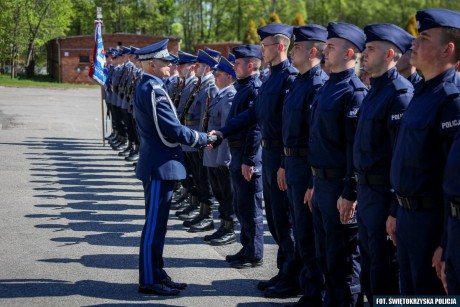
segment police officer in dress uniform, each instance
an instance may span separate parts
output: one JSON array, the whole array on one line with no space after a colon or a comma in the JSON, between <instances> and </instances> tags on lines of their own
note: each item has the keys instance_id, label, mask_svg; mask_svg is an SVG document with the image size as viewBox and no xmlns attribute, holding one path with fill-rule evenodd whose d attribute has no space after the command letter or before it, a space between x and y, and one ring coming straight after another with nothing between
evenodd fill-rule
<instances>
[{"instance_id":1,"label":"police officer in dress uniform","mask_svg":"<svg viewBox=\"0 0 460 307\"><path fill-rule=\"evenodd\" d=\"M172 98L174 94L175 89L178 87L179 83L179 75L177 67L178 61L178 57L173 54L169 54L172 58L170 72L170 77L166 78L165 81L165 85L167 89L168 95Z\"/></svg>"},{"instance_id":2,"label":"police officer in dress uniform","mask_svg":"<svg viewBox=\"0 0 460 307\"><path fill-rule=\"evenodd\" d=\"M242 247L236 254L226 256L226 261L230 263L242 259L263 259L263 222L261 160L261 133L258 125L253 125L227 138L231 154L230 171L232 181L233 203L235 214L241 226L240 239ZM262 83L259 78L259 71L262 56L259 45L242 45L232 49L235 56L235 64L234 69L237 80L235 87L237 91L233 100L226 122L227 123L249 108L252 107Z\"/></svg>"},{"instance_id":3,"label":"police officer in dress uniform","mask_svg":"<svg viewBox=\"0 0 460 307\"><path fill-rule=\"evenodd\" d=\"M185 289L186 284L173 282L163 268L163 250L170 204L173 192L175 181L185 178L185 170L183 162L183 154L180 143L199 148L206 146L209 141L206 134L192 130L180 124L173 104L166 91L161 78L169 76L170 57L167 48L168 40L164 40L136 51L144 71L141 83L136 90L134 110L141 139L140 154L136 175L143 183L145 199L146 219L142 232L139 262L139 292L160 295L178 295L181 289Z\"/></svg>"},{"instance_id":4,"label":"police officer in dress uniform","mask_svg":"<svg viewBox=\"0 0 460 307\"><path fill-rule=\"evenodd\" d=\"M397 61L396 67L399 73L404 77L410 81L414 87L421 81L424 79L419 75L415 66L411 65L410 60L410 59L412 52L412 45L411 48L405 52L401 58Z\"/></svg>"},{"instance_id":5,"label":"police officer in dress uniform","mask_svg":"<svg viewBox=\"0 0 460 307\"><path fill-rule=\"evenodd\" d=\"M330 306L356 306L361 292L359 277L360 271L358 245L358 229L355 212L356 200L356 185L354 174L352 151L357 113L362 101L367 93L367 88L356 75L354 70L356 60L364 48L365 42L365 35L361 29L352 24L331 22L327 26L328 34L327 45L325 51L325 64L330 70L330 78L320 90L313 104L310 131L309 159L314 177L313 216L315 234L317 258L326 282L326 296L325 305ZM310 196L306 195L307 201L311 201Z\"/></svg>"},{"instance_id":6,"label":"police officer in dress uniform","mask_svg":"<svg viewBox=\"0 0 460 307\"><path fill-rule=\"evenodd\" d=\"M113 60L116 56L116 52L114 48L110 48L105 52L107 75L106 82L104 85L104 99L106 103L107 110L107 114L111 119L111 134L104 139L112 141L116 138L117 134L116 125L113 120L113 116L111 110L111 98L113 90L112 87L112 77L114 70Z\"/></svg>"},{"instance_id":7,"label":"police officer in dress uniform","mask_svg":"<svg viewBox=\"0 0 460 307\"><path fill-rule=\"evenodd\" d=\"M270 24L258 29L258 33L261 39L261 50L264 60L271 63L271 75L263 84L253 106L230 121L218 133L226 137L230 136L257 123L261 129L262 137L262 158L263 166L262 170L264 198L267 222L270 231L275 241L279 246L277 258L277 264L279 271L271 280L260 282L258 288L271 297L284 297L292 292L292 286L287 287L284 281L292 279L290 275L295 258L295 251L292 227L290 220L289 207L285 191L279 189L276 179L276 175L281 163L281 158L283 153L282 132L282 110L285 94L297 75L297 71L289 62L287 58L287 51L292 33L294 27L282 24ZM235 268L244 268L262 265L263 258L243 258L230 263Z\"/></svg>"},{"instance_id":8,"label":"police officer in dress uniform","mask_svg":"<svg viewBox=\"0 0 460 307\"><path fill-rule=\"evenodd\" d=\"M455 71L455 65L459 58L460 43L458 34L460 27L460 13L443 9L428 9L417 11L416 16L420 36L414 40L410 63L423 73L425 81L417 86L414 95L402 119L391 163L390 181L397 194L399 204L397 212L396 229L396 237L400 270L400 279L401 295L439 295L443 293L443 287L436 275L441 276L442 263L441 259L443 242L442 238L445 198L442 187L443 172L448 151L458 129L458 121L460 117L459 78Z\"/></svg>"},{"instance_id":9,"label":"police officer in dress uniform","mask_svg":"<svg viewBox=\"0 0 460 307\"><path fill-rule=\"evenodd\" d=\"M396 65L399 58L410 48L413 38L409 33L392 24L374 24L365 26L364 31L366 35L366 48L363 52L363 60L364 70L371 75L371 84L370 91L363 100L359 113L353 152L354 164L356 171L358 211L357 213L358 221L361 268L360 281L369 303L373 306L373 295L397 295L399 291L399 285L397 275L392 273L390 265L396 248L387 241L386 223L387 219L394 219L397 202L389 181L390 164L392 152L395 143L401 117L413 96L413 87L411 82L397 72Z\"/></svg>"},{"instance_id":10,"label":"police officer in dress uniform","mask_svg":"<svg viewBox=\"0 0 460 307\"><path fill-rule=\"evenodd\" d=\"M443 278L448 295L460 295L460 221L460 133L459 131L451 147L449 156L448 156L444 172L444 191L448 196L448 200L446 210L448 215L447 226L447 236L445 250L445 264L443 269L444 273ZM460 124L458 120L456 124Z\"/></svg>"},{"instance_id":11,"label":"police officer in dress uniform","mask_svg":"<svg viewBox=\"0 0 460 307\"><path fill-rule=\"evenodd\" d=\"M231 178L229 168L231 157L227 141L226 139L217 149L205 148L203 154L203 165L207 167L209 181L214 195L219 204L219 217L221 221L220 228L212 234L204 237L204 241L214 245L223 245L236 242L236 236L234 230L234 217L232 186ZM207 132L214 129L218 130L220 127L224 126L236 92L233 83L236 77L233 66L225 57L221 57L218 64L214 69L215 82L219 90L213 99L208 98L205 104L205 111L203 117L203 131Z\"/></svg>"},{"instance_id":12,"label":"police officer in dress uniform","mask_svg":"<svg viewBox=\"0 0 460 307\"><path fill-rule=\"evenodd\" d=\"M195 75L195 65L197 57L196 56L179 50L178 55L177 67L179 75L179 83L173 96L172 99L177 109L177 113L180 118L184 107L196 85L198 79ZM173 202L172 209L177 209L176 216L186 220L191 220L199 214L198 210L199 206L198 195L198 191L192 178L191 167L190 163L186 155L184 156L187 175L186 179L181 181L183 187L182 196ZM188 203L184 200L188 199Z\"/></svg>"},{"instance_id":13,"label":"police officer in dress uniform","mask_svg":"<svg viewBox=\"0 0 460 307\"><path fill-rule=\"evenodd\" d=\"M311 168L307 160L308 150L308 135L311 104L317 93L327 80L329 76L320 68L320 62L327 37L327 30L323 26L313 25L295 27L293 31L294 39L294 46L290 53L293 66L298 69L299 74L286 95L283 108L282 129L284 149L284 155L278 174L278 184L281 190L287 190L296 245L298 266L293 266L294 271L290 275L294 279L289 282L292 287L292 295L297 295L297 284L300 284L303 296L296 305L309 306L320 306L322 302L322 297L321 293L324 289L324 281L316 260L314 232L313 228L312 213L304 202L304 198L311 176Z\"/></svg>"},{"instance_id":14,"label":"police officer in dress uniform","mask_svg":"<svg viewBox=\"0 0 460 307\"><path fill-rule=\"evenodd\" d=\"M187 101L182 114L185 121L185 125L192 129L199 130L202 125L202 121L205 105L208 98L213 99L217 93L218 89L215 83L215 79L211 69L218 63L216 59L200 49L197 56L197 62L195 65L195 72L199 79L195 87ZM198 196L200 209L198 215L192 219L184 221L183 226L189 227L188 232L199 232L208 231L214 229L214 225L211 208L212 202L212 193L211 188L207 174L207 170L203 163L203 155L202 151L185 145L182 149L186 152L187 158L190 162L192 178L198 190Z\"/></svg>"}]
</instances>

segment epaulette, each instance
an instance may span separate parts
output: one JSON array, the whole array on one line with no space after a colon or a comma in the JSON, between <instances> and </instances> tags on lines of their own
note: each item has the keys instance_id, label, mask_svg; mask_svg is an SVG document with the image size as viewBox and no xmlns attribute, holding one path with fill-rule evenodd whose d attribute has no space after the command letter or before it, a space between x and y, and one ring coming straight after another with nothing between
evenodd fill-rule
<instances>
[{"instance_id":1,"label":"epaulette","mask_svg":"<svg viewBox=\"0 0 460 307\"><path fill-rule=\"evenodd\" d=\"M319 86L323 84L324 84L324 82L321 76L321 74L315 74L312 79L312 83L314 87Z\"/></svg>"},{"instance_id":2,"label":"epaulette","mask_svg":"<svg viewBox=\"0 0 460 307\"><path fill-rule=\"evenodd\" d=\"M396 79L392 80L392 84L397 93L404 93L408 91L408 88L411 83L406 79L405 78L403 79Z\"/></svg>"},{"instance_id":3,"label":"epaulette","mask_svg":"<svg viewBox=\"0 0 460 307\"><path fill-rule=\"evenodd\" d=\"M349 84L353 86L354 90L359 91L363 91L367 90L367 88L362 82L359 78L355 77L351 77L353 78L350 78Z\"/></svg>"},{"instance_id":4,"label":"epaulette","mask_svg":"<svg viewBox=\"0 0 460 307\"><path fill-rule=\"evenodd\" d=\"M289 75L298 75L299 72L298 71L295 67L291 66L290 65L287 69L289 73Z\"/></svg>"},{"instance_id":5,"label":"epaulette","mask_svg":"<svg viewBox=\"0 0 460 307\"><path fill-rule=\"evenodd\" d=\"M443 85L443 89L446 96L446 97L455 96L459 96L460 94L460 89L454 83L450 82L444 82Z\"/></svg>"}]
</instances>

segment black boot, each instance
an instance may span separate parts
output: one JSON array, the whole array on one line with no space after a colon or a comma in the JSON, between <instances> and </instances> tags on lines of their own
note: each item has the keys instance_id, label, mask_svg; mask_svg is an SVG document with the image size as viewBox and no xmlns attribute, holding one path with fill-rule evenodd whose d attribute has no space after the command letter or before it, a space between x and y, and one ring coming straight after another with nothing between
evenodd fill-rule
<instances>
[{"instance_id":1,"label":"black boot","mask_svg":"<svg viewBox=\"0 0 460 307\"><path fill-rule=\"evenodd\" d=\"M236 254L231 255L227 255L225 259L226 261L226 262L230 263L244 258L244 248L240 249Z\"/></svg>"},{"instance_id":2,"label":"black boot","mask_svg":"<svg viewBox=\"0 0 460 307\"><path fill-rule=\"evenodd\" d=\"M176 211L176 216L180 219L185 221L186 220L192 220L199 215L199 206L198 197L196 196L191 196L190 205L183 210L181 211Z\"/></svg>"},{"instance_id":3,"label":"black boot","mask_svg":"<svg viewBox=\"0 0 460 307\"><path fill-rule=\"evenodd\" d=\"M234 231L234 222L232 221L227 221L221 220L221 226L219 230L215 232L215 236L209 240L209 243L214 246L219 246L229 244L236 242L236 235ZM222 230L220 234L218 234L218 233L221 228Z\"/></svg>"},{"instance_id":4,"label":"black boot","mask_svg":"<svg viewBox=\"0 0 460 307\"><path fill-rule=\"evenodd\" d=\"M125 150L122 151L118 153L118 156L122 156L125 157L129 156L130 153L133 148L132 142L128 141L128 145Z\"/></svg>"},{"instance_id":5,"label":"black boot","mask_svg":"<svg viewBox=\"0 0 460 307\"><path fill-rule=\"evenodd\" d=\"M202 203L200 203L200 212L199 216L200 218L198 223L191 224L189 229L188 232L201 232L208 231L214 229L214 223L212 218L212 214L210 204Z\"/></svg>"}]
</instances>

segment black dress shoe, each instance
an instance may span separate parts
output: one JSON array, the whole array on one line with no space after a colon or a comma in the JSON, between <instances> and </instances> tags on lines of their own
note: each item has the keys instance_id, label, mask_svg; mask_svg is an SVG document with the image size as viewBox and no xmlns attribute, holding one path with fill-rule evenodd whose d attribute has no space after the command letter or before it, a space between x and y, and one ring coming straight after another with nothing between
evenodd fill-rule
<instances>
[{"instance_id":1,"label":"black dress shoe","mask_svg":"<svg viewBox=\"0 0 460 307\"><path fill-rule=\"evenodd\" d=\"M138 161L139 157L139 154L137 153L134 154L127 157L125 157L125 160L129 162L131 162Z\"/></svg>"},{"instance_id":2,"label":"black dress shoe","mask_svg":"<svg viewBox=\"0 0 460 307\"><path fill-rule=\"evenodd\" d=\"M187 221L193 220L194 218L198 217L200 213L199 212L199 208L195 208L194 210L193 207L191 211L187 213L188 212L179 215L178 217L180 220ZM185 211L187 209L186 207Z\"/></svg>"},{"instance_id":3,"label":"black dress shoe","mask_svg":"<svg viewBox=\"0 0 460 307\"><path fill-rule=\"evenodd\" d=\"M139 286L138 291L141 293L147 294L151 294L165 296L177 296L180 292L178 289L172 288L162 283L160 284L156 284L145 286Z\"/></svg>"},{"instance_id":4,"label":"black dress shoe","mask_svg":"<svg viewBox=\"0 0 460 307\"><path fill-rule=\"evenodd\" d=\"M213 239L210 241L210 245L215 246L220 246L235 243L236 241L236 235L232 230L231 232L227 232L222 236L218 238Z\"/></svg>"},{"instance_id":5,"label":"black dress shoe","mask_svg":"<svg viewBox=\"0 0 460 307\"><path fill-rule=\"evenodd\" d=\"M295 297L297 296L299 292L299 288L297 284L295 284L285 281L281 280L273 286L265 289L264 294L265 297L270 298L284 298Z\"/></svg>"},{"instance_id":6,"label":"black dress shoe","mask_svg":"<svg viewBox=\"0 0 460 307\"><path fill-rule=\"evenodd\" d=\"M199 215L194 218L195 219L189 220L185 220L183 223L183 227L188 228L190 228L192 225L200 223L201 221L205 219L205 216L201 215Z\"/></svg>"},{"instance_id":7,"label":"black dress shoe","mask_svg":"<svg viewBox=\"0 0 460 307\"><path fill-rule=\"evenodd\" d=\"M210 235L205 235L203 239L205 243L210 243L211 240L216 239L221 237L226 234L226 230L225 228L221 226L220 228Z\"/></svg>"},{"instance_id":8,"label":"black dress shoe","mask_svg":"<svg viewBox=\"0 0 460 307\"><path fill-rule=\"evenodd\" d=\"M184 202L176 203L172 203L170 207L171 210L181 210L186 208L189 204L187 200L182 201Z\"/></svg>"},{"instance_id":9,"label":"black dress shoe","mask_svg":"<svg viewBox=\"0 0 460 307\"><path fill-rule=\"evenodd\" d=\"M263 259L256 260L244 258L242 258L242 259L231 262L230 265L232 268L241 269L251 268L261 266L263 265Z\"/></svg>"},{"instance_id":10,"label":"black dress shoe","mask_svg":"<svg viewBox=\"0 0 460 307\"><path fill-rule=\"evenodd\" d=\"M214 229L214 223L212 219L210 218L204 218L199 222L191 225L189 229L186 231L194 233L197 232L202 232L209 231Z\"/></svg>"},{"instance_id":11,"label":"black dress shoe","mask_svg":"<svg viewBox=\"0 0 460 307\"><path fill-rule=\"evenodd\" d=\"M225 262L231 263L233 262L244 258L244 248L243 248L235 254L231 255L227 255L225 259L227 261Z\"/></svg>"},{"instance_id":12,"label":"black dress shoe","mask_svg":"<svg viewBox=\"0 0 460 307\"><path fill-rule=\"evenodd\" d=\"M265 281L261 281L257 284L257 288L262 291L263 291L268 288L276 285L277 282L281 280L281 275L279 271L276 275L270 279Z\"/></svg>"},{"instance_id":13,"label":"black dress shoe","mask_svg":"<svg viewBox=\"0 0 460 307\"><path fill-rule=\"evenodd\" d=\"M118 153L118 156L128 157L130 152L132 148L132 146L130 147L129 145L126 149Z\"/></svg>"},{"instance_id":14,"label":"black dress shoe","mask_svg":"<svg viewBox=\"0 0 460 307\"><path fill-rule=\"evenodd\" d=\"M187 285L186 283L179 283L172 281L172 279L168 276L166 279L162 280L162 283L167 286L173 289L183 290L186 289Z\"/></svg>"}]
</instances>

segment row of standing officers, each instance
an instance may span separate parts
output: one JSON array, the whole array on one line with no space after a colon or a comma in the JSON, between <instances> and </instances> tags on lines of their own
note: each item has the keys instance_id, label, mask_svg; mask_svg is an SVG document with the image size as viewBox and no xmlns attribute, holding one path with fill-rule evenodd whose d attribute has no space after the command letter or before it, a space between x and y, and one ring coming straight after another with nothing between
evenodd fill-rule
<instances>
[{"instance_id":1,"label":"row of standing officers","mask_svg":"<svg viewBox=\"0 0 460 307\"><path fill-rule=\"evenodd\" d=\"M263 265L262 190L268 227L278 247L277 260L278 272L271 280L259 282L257 286L268 297L286 297L303 294L297 305L320 306L354 306L360 304L364 293L371 305L375 295L442 295L445 289L450 296L460 294L459 220L460 216L460 172L458 128L460 124L460 79L455 70L460 57L460 13L442 9L426 9L416 13L419 35L417 39L393 24L373 24L361 29L351 24L332 22L326 28L316 25L295 27L279 24L272 24L259 28L260 46L246 45L234 48L234 63L222 57L218 62L212 50L199 51L197 56L179 53L179 77L168 93L161 78L167 77L170 57L164 41L135 51L145 72L135 92L134 113L140 137L140 155L136 174L144 183L147 217L142 236L140 275L140 290L148 293L174 295L187 286L172 281L163 269L162 252L174 180L180 180L190 195L190 205L195 207L179 214L192 232L214 229L211 215L212 193L219 203L221 228L204 240L213 243L234 241L234 217L240 222L242 250L225 258L234 268L248 268ZM370 87L365 86L354 72L355 64L361 55L364 71L370 75ZM410 54L410 64L423 74L424 81L414 70L403 77L397 69ZM261 84L258 71L262 59L271 64L270 76ZM396 247L399 270L394 265L395 247L387 240L387 233ZM292 33L294 42L289 59L287 51ZM185 144L185 163L177 143ZM324 70L320 64L322 57L325 61Z\"/></svg>"}]
</instances>

